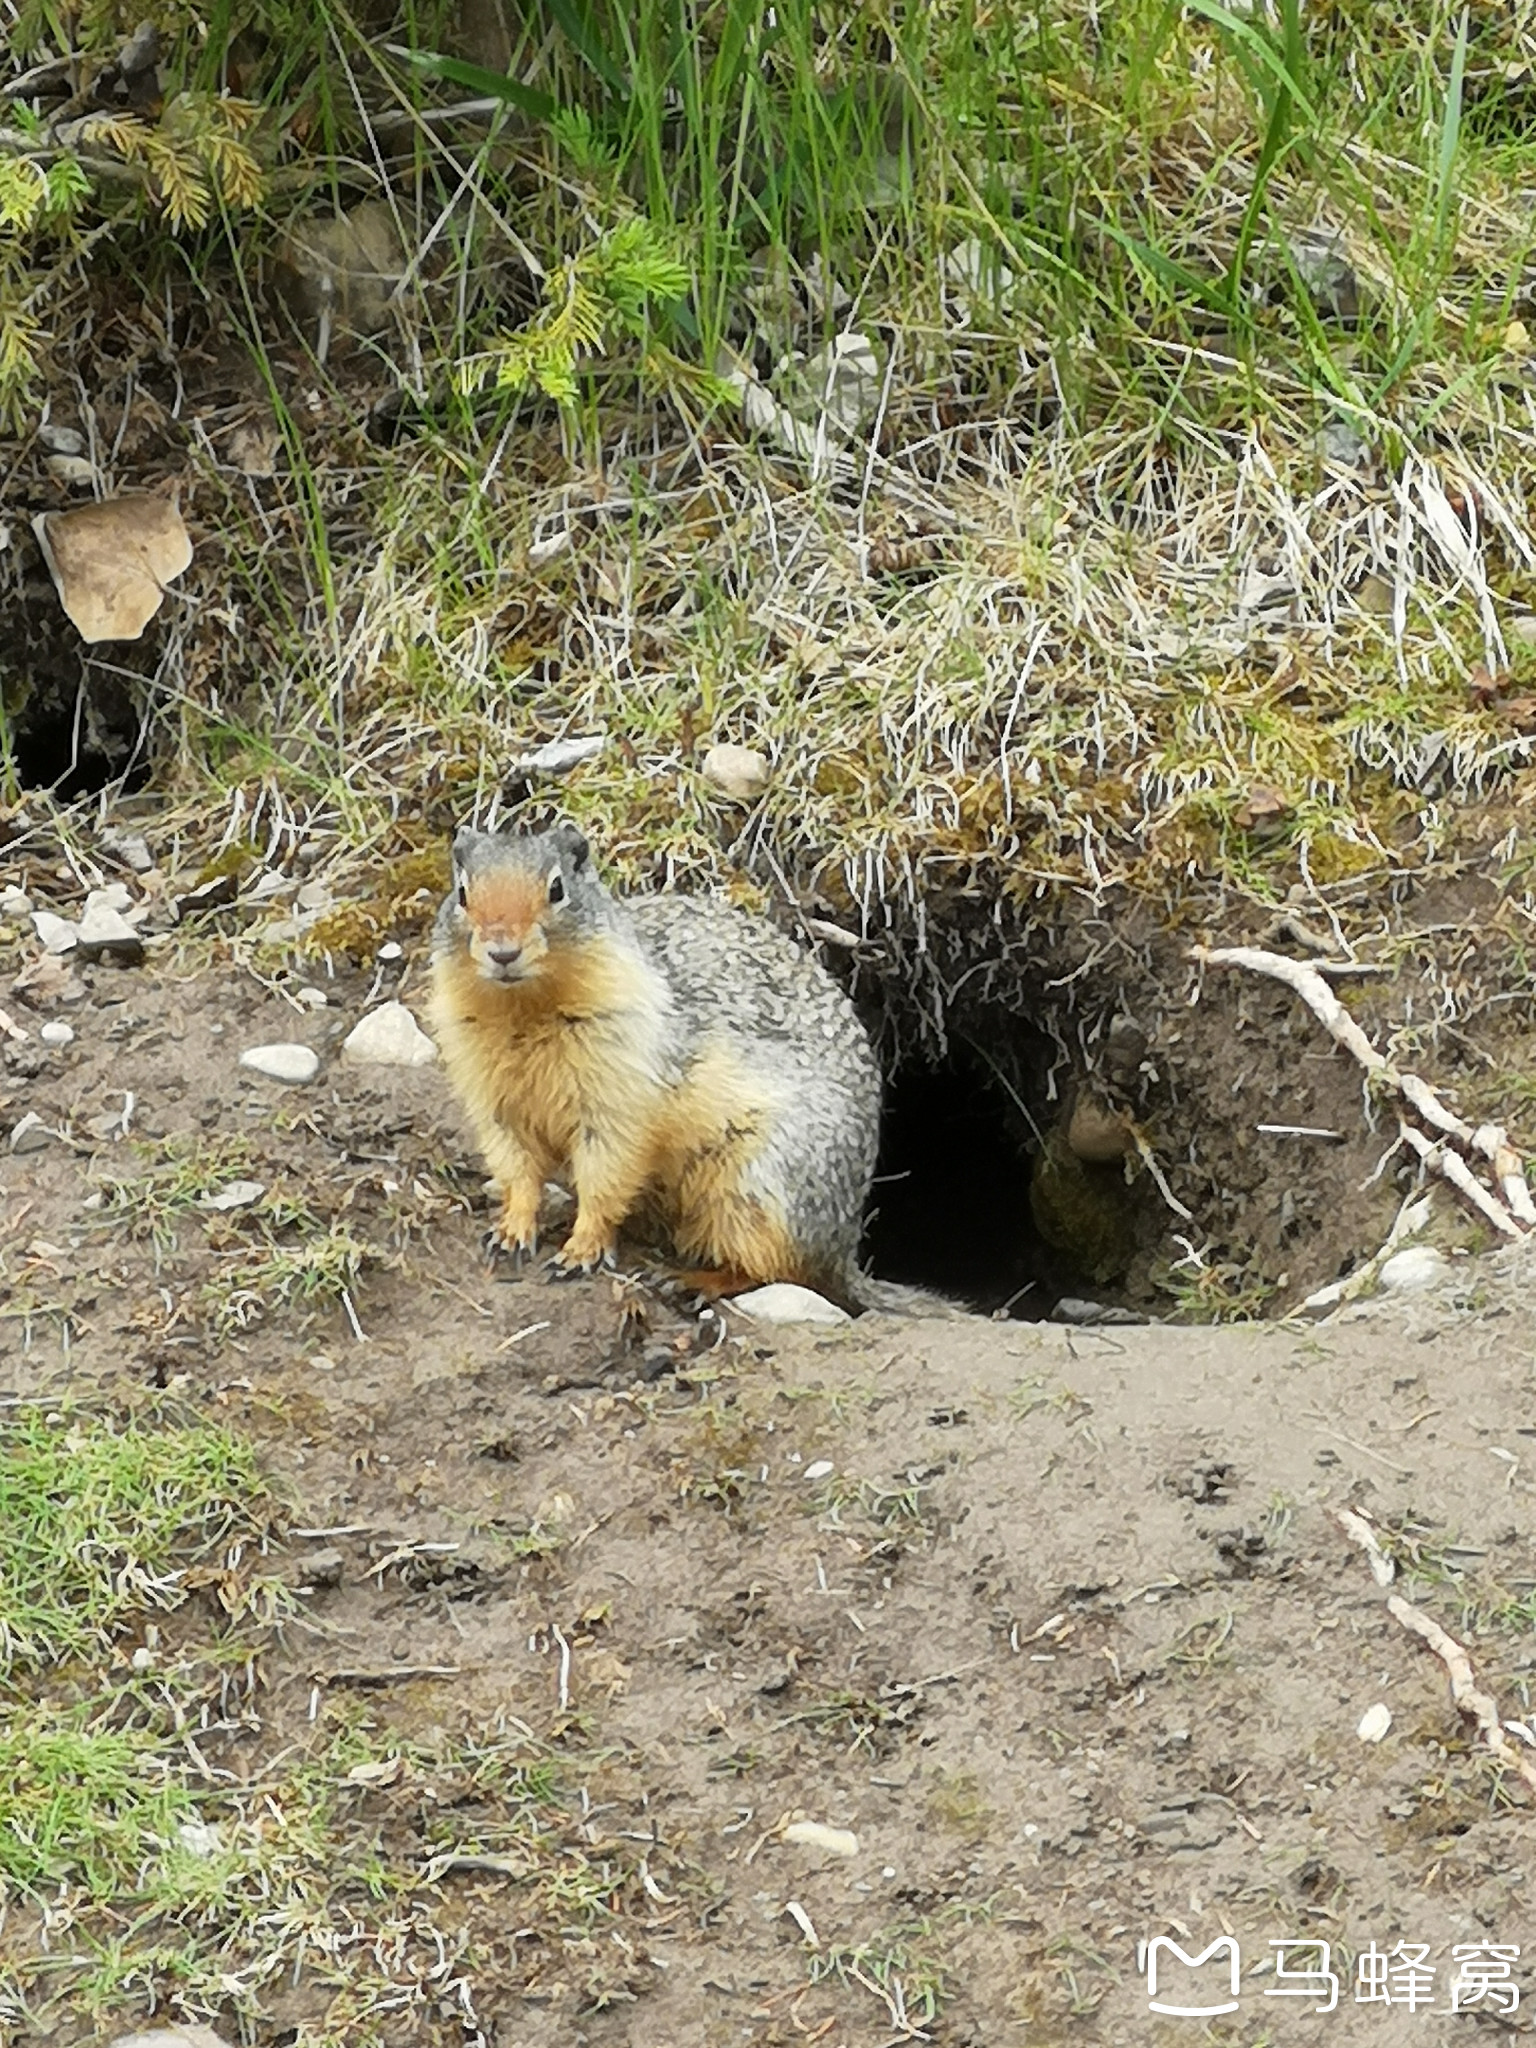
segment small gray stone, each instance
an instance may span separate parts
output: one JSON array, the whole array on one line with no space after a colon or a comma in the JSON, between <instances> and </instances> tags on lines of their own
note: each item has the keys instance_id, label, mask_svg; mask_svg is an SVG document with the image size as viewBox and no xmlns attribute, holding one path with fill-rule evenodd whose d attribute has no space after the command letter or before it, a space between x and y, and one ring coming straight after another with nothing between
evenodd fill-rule
<instances>
[{"instance_id":1,"label":"small gray stone","mask_svg":"<svg viewBox=\"0 0 1536 2048\"><path fill-rule=\"evenodd\" d=\"M202 2024L185 2024L121 2035L106 2044L106 2048L230 2048L225 2039Z\"/></svg>"},{"instance_id":2,"label":"small gray stone","mask_svg":"<svg viewBox=\"0 0 1536 2048\"><path fill-rule=\"evenodd\" d=\"M731 1297L729 1305L756 1321L780 1324L804 1323L843 1324L852 1321L846 1311L814 1291L794 1283L774 1283Z\"/></svg>"},{"instance_id":3,"label":"small gray stone","mask_svg":"<svg viewBox=\"0 0 1536 2048\"><path fill-rule=\"evenodd\" d=\"M201 1196L199 1206L209 1211L224 1212L252 1205L259 1200L265 1192L264 1184L248 1180L234 1180L218 1191Z\"/></svg>"},{"instance_id":4,"label":"small gray stone","mask_svg":"<svg viewBox=\"0 0 1536 2048\"><path fill-rule=\"evenodd\" d=\"M415 1067L433 1063L438 1055L431 1039L422 1032L409 1008L395 1000L381 1005L362 1018L345 1039L342 1049L344 1057L356 1063Z\"/></svg>"},{"instance_id":5,"label":"small gray stone","mask_svg":"<svg viewBox=\"0 0 1536 2048\"><path fill-rule=\"evenodd\" d=\"M0 891L0 915L17 918L25 917L31 914L33 907L30 897L19 886L12 884Z\"/></svg>"},{"instance_id":6,"label":"small gray stone","mask_svg":"<svg viewBox=\"0 0 1536 2048\"><path fill-rule=\"evenodd\" d=\"M259 875L246 889L247 901L254 905L280 900L295 893L296 885L293 878L280 870L268 870Z\"/></svg>"},{"instance_id":7,"label":"small gray stone","mask_svg":"<svg viewBox=\"0 0 1536 2048\"><path fill-rule=\"evenodd\" d=\"M140 835L111 830L102 835L102 844L105 850L122 861L136 874L145 874L153 868L154 861L146 840Z\"/></svg>"},{"instance_id":8,"label":"small gray stone","mask_svg":"<svg viewBox=\"0 0 1536 2048\"><path fill-rule=\"evenodd\" d=\"M202 882L177 897L175 905L178 918L186 918L203 911L226 907L235 902L238 894L238 882L235 874L221 874Z\"/></svg>"},{"instance_id":9,"label":"small gray stone","mask_svg":"<svg viewBox=\"0 0 1536 2048\"><path fill-rule=\"evenodd\" d=\"M1437 1284L1450 1273L1450 1262L1444 1253L1431 1246L1418 1245L1406 1248L1395 1253L1384 1262L1378 1274L1378 1287L1385 1292L1409 1293L1425 1291Z\"/></svg>"},{"instance_id":10,"label":"small gray stone","mask_svg":"<svg viewBox=\"0 0 1536 2048\"><path fill-rule=\"evenodd\" d=\"M51 1142L55 1134L36 1111L28 1111L12 1128L9 1141L9 1148L12 1154L23 1155L42 1150Z\"/></svg>"},{"instance_id":11,"label":"small gray stone","mask_svg":"<svg viewBox=\"0 0 1536 2048\"><path fill-rule=\"evenodd\" d=\"M62 1048L72 1043L76 1035L72 1027L62 1021L50 1020L40 1027L39 1036L42 1042L51 1047Z\"/></svg>"},{"instance_id":12,"label":"small gray stone","mask_svg":"<svg viewBox=\"0 0 1536 2048\"><path fill-rule=\"evenodd\" d=\"M239 1063L243 1068L292 1085L300 1085L313 1079L319 1068L319 1057L310 1047L290 1042L279 1042L249 1048L241 1053Z\"/></svg>"},{"instance_id":13,"label":"small gray stone","mask_svg":"<svg viewBox=\"0 0 1536 2048\"><path fill-rule=\"evenodd\" d=\"M48 954L61 955L73 950L77 944L79 929L75 923L46 910L32 910L31 915L36 933Z\"/></svg>"},{"instance_id":14,"label":"small gray stone","mask_svg":"<svg viewBox=\"0 0 1536 2048\"><path fill-rule=\"evenodd\" d=\"M1299 231L1290 239L1290 254L1297 274L1322 317L1353 325L1359 315L1360 300L1358 278L1348 256L1342 231L1320 226Z\"/></svg>"},{"instance_id":15,"label":"small gray stone","mask_svg":"<svg viewBox=\"0 0 1536 2048\"><path fill-rule=\"evenodd\" d=\"M605 735L590 735L549 742L516 758L510 765L513 772L560 776L601 753L607 743ZM535 566L552 558L570 545L570 532L560 532L548 540L534 543L529 549L529 559Z\"/></svg>"},{"instance_id":16,"label":"small gray stone","mask_svg":"<svg viewBox=\"0 0 1536 2048\"><path fill-rule=\"evenodd\" d=\"M46 450L52 453L79 457L87 452L87 439L79 430L47 421L37 427L37 439Z\"/></svg>"},{"instance_id":17,"label":"small gray stone","mask_svg":"<svg viewBox=\"0 0 1536 2048\"><path fill-rule=\"evenodd\" d=\"M1051 1312L1050 1321L1079 1326L1130 1326L1145 1323L1148 1319L1134 1310L1081 1298L1064 1296L1059 1298Z\"/></svg>"},{"instance_id":18,"label":"small gray stone","mask_svg":"<svg viewBox=\"0 0 1536 2048\"><path fill-rule=\"evenodd\" d=\"M1338 467L1357 470L1369 467L1371 456L1370 445L1346 420L1334 420L1326 423L1316 436L1315 443L1321 459Z\"/></svg>"},{"instance_id":19,"label":"small gray stone","mask_svg":"<svg viewBox=\"0 0 1536 2048\"><path fill-rule=\"evenodd\" d=\"M313 1586L330 1587L340 1583L345 1569L345 1557L335 1546L312 1551L303 1562L303 1575L306 1582Z\"/></svg>"},{"instance_id":20,"label":"small gray stone","mask_svg":"<svg viewBox=\"0 0 1536 2048\"><path fill-rule=\"evenodd\" d=\"M82 959L103 961L124 966L137 966L144 958L144 943L140 934L123 914L124 904L110 900L119 894L127 901L127 890L121 885L114 885L109 889L91 892L81 918L77 935L77 950Z\"/></svg>"}]
</instances>

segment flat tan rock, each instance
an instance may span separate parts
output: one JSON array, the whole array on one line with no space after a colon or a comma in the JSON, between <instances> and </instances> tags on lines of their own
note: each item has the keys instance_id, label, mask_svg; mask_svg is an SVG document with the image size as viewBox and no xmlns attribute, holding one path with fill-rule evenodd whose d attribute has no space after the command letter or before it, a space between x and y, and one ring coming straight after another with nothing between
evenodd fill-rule
<instances>
[{"instance_id":1,"label":"flat tan rock","mask_svg":"<svg viewBox=\"0 0 1536 2048\"><path fill-rule=\"evenodd\" d=\"M137 640L161 605L167 584L183 573L192 561L193 548L177 507L165 498L146 493L132 494L58 513L37 514L32 524L66 613L87 643Z\"/></svg>"}]
</instances>

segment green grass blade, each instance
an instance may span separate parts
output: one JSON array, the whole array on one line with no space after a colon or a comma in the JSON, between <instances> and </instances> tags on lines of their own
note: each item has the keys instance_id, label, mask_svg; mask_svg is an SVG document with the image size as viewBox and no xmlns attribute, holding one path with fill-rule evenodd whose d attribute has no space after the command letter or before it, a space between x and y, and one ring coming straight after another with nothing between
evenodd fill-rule
<instances>
[{"instance_id":1,"label":"green grass blade","mask_svg":"<svg viewBox=\"0 0 1536 2048\"><path fill-rule=\"evenodd\" d=\"M1254 40L1276 60L1277 87L1271 107L1227 283L1227 300L1234 314L1241 314L1243 283L1249 254L1267 198L1269 182L1287 144L1294 115L1299 111L1315 123L1315 112L1298 82L1306 59L1300 24L1300 0L1281 0L1285 56L1281 60L1262 37ZM1190 0L1203 12L1207 11L1200 0Z\"/></svg>"},{"instance_id":2,"label":"green grass blade","mask_svg":"<svg viewBox=\"0 0 1536 2048\"><path fill-rule=\"evenodd\" d=\"M1296 110L1315 126L1318 114L1292 64L1267 37L1215 0L1186 0L1189 8L1221 29L1272 78L1282 94L1288 95ZM1294 0L1287 0L1287 12L1294 11Z\"/></svg>"},{"instance_id":3,"label":"green grass blade","mask_svg":"<svg viewBox=\"0 0 1536 2048\"><path fill-rule=\"evenodd\" d=\"M599 39L589 16L572 0L548 0L549 10L566 39L618 99L627 101L631 90L630 81Z\"/></svg>"},{"instance_id":4,"label":"green grass blade","mask_svg":"<svg viewBox=\"0 0 1536 2048\"><path fill-rule=\"evenodd\" d=\"M1453 53L1440 131L1436 171L1435 238L1437 256L1441 250L1453 200L1462 121L1465 71L1469 36L1469 10L1463 8Z\"/></svg>"},{"instance_id":5,"label":"green grass blade","mask_svg":"<svg viewBox=\"0 0 1536 2048\"><path fill-rule=\"evenodd\" d=\"M412 49L402 45L389 44L385 46L390 53L426 76L456 85L483 96L501 99L538 121L546 122L557 112L557 104L551 96L505 75L466 61L433 52Z\"/></svg>"}]
</instances>

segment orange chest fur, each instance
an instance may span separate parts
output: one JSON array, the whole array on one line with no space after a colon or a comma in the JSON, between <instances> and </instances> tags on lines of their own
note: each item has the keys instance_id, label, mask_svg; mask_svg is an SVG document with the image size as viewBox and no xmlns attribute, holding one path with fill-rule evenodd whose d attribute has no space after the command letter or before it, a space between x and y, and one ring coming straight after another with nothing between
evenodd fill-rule
<instances>
[{"instance_id":1,"label":"orange chest fur","mask_svg":"<svg viewBox=\"0 0 1536 2048\"><path fill-rule=\"evenodd\" d=\"M663 1084L657 1068L656 996L646 985L646 968L609 947L586 947L581 960L509 989L487 982L460 959L439 963L435 976L434 1018L450 1079L474 1115L514 1132L542 1152L567 1157L583 1125L647 1117Z\"/></svg>"}]
</instances>

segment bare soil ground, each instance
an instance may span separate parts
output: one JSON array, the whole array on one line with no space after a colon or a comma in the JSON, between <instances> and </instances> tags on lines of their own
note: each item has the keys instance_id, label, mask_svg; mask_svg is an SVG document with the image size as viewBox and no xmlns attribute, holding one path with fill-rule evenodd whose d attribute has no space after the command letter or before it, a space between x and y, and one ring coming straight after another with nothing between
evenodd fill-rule
<instances>
[{"instance_id":1,"label":"bare soil ground","mask_svg":"<svg viewBox=\"0 0 1536 2048\"><path fill-rule=\"evenodd\" d=\"M479 1176L438 1073L355 1069L337 1059L337 1010L307 1018L230 971L181 982L149 968L86 971L68 1048L11 1044L3 1084L7 1124L34 1108L57 1136L3 1162L6 1395L210 1415L250 1436L293 1507L284 1546L309 1619L273 1640L242 1725L205 1743L209 1772L236 1792L350 1725L382 1759L338 1787L342 1854L309 1961L261 1990L253 2039L275 2045L349 2028L388 2041L655 2044L1357 2039L1463 2040L1473 2016L1449 2011L1453 1944L1531 1944L1529 1800L1477 1750L1435 1659L1397 1626L1333 1512L1352 1503L1378 1520L1414 1594L1465 1641L1506 1715L1524 1712L1536 1663L1529 1260L1467 1261L1448 1295L1301 1327L1069 1329L1036 1323L863 1321L843 1331L759 1331L609 1278L571 1285L491 1273L479 1255ZM186 1209L155 1245L145 1178L210 1146L306 1208L300 1239L337 1230L375 1249L342 1305L274 1302L236 1213ZM1136 1944L1164 1933L1193 1953L1226 1932L1242 1945L1241 2009L1213 2022L1152 2016ZM376 1968L405 1986L394 2011L347 2007L346 1930L367 1926L369 1863L416 1882L409 1924ZM1427 1943L1432 2007L1356 2001L1355 1956ZM1267 1997L1276 1940L1330 1942L1341 2006ZM553 1786L537 1842L471 1763L512 1744ZM325 1056L316 1082L295 1090L238 1071L242 1044L307 1036ZM67 1994L36 1999L18 2042L88 2038ZM852 1832L852 1856L783 1839L792 1815ZM0 1934L5 1967L26 1976L38 1930L19 1915ZM129 2010L176 2004L174 1985L128 1985ZM1376 1701L1394 1714L1380 1747L1355 1734ZM1213 1973L1163 1973L1208 2004ZM128 1136L100 1134L132 1092Z\"/></svg>"}]
</instances>

